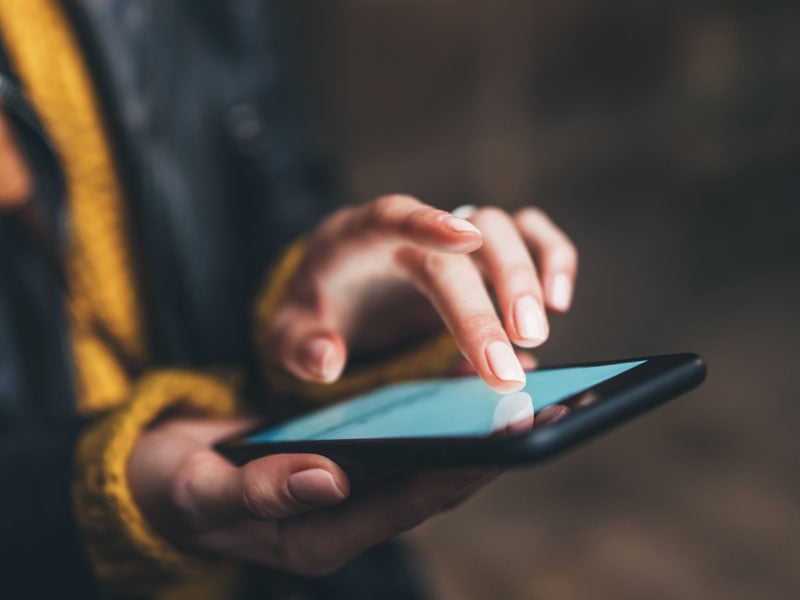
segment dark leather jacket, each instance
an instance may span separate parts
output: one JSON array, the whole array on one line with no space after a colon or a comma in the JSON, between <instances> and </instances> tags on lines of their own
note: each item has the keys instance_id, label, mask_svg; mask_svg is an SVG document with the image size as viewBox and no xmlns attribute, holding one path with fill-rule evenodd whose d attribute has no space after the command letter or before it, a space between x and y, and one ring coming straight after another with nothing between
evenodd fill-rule
<instances>
[{"instance_id":1,"label":"dark leather jacket","mask_svg":"<svg viewBox=\"0 0 800 600\"><path fill-rule=\"evenodd\" d=\"M72 0L66 4L97 85L126 192L156 363L197 367L235 365L250 369L254 363L248 339L250 304L265 269L281 247L308 229L333 205L332 180L315 147L295 74L296 49L290 2L259 0ZM69 480L73 447L83 425L75 409L71 362L58 269L12 214L0 216L0 597L21 585L26 598L49 589L71 590L70 597L90 598L96 588L71 514ZM70 228L60 170L41 124L16 85L14 73L0 51L0 99L35 173L36 200L61 245Z\"/></svg>"}]
</instances>

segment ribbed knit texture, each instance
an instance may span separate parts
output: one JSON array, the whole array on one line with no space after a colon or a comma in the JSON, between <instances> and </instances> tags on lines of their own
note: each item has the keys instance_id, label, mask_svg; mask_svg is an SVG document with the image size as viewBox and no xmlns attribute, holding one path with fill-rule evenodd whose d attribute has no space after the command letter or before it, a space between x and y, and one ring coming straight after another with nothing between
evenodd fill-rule
<instances>
[{"instance_id":1,"label":"ribbed knit texture","mask_svg":"<svg viewBox=\"0 0 800 600\"><path fill-rule=\"evenodd\" d=\"M87 542L87 549L98 575L112 591L145 593L161 590L165 583L208 569L210 565L196 560L178 551L152 531L133 499L126 476L128 460L142 429L167 409L215 417L232 416L236 403L233 389L228 385L209 376L185 371L170 370L143 377L134 388L131 401L99 420L81 437L76 454L76 475L73 481L73 494L78 510L76 516Z\"/></svg>"}]
</instances>

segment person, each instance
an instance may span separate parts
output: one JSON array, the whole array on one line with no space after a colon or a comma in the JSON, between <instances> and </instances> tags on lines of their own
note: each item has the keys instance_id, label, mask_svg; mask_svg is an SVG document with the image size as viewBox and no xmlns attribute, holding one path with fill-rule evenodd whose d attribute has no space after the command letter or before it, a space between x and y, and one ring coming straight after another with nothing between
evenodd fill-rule
<instances>
[{"instance_id":1,"label":"person","mask_svg":"<svg viewBox=\"0 0 800 600\"><path fill-rule=\"evenodd\" d=\"M214 442L247 427L256 411L278 417L394 380L441 373L459 352L488 385L502 393L521 389L529 359L512 347L533 348L549 337L546 311L568 311L577 268L576 247L542 211L528 207L513 215L492 206L451 214L406 195L390 194L356 207L341 201L310 129L293 46L291 8L280 2L21 0L0 3L0 475L0 559L4 597L227 597L250 593L304 597L412 597L412 583L402 575L410 563L391 546L378 546L369 565L353 572L345 563L462 499L493 475L482 469L411 473L353 496L344 470L321 455L277 455L236 468L211 449Z\"/></svg>"}]
</instances>

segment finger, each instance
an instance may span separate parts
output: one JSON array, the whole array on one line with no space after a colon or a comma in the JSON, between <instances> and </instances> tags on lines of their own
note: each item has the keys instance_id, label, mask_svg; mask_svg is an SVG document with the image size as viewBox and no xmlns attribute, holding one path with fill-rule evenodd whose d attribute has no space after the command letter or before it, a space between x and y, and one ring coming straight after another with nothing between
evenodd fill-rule
<instances>
[{"instance_id":1,"label":"finger","mask_svg":"<svg viewBox=\"0 0 800 600\"><path fill-rule=\"evenodd\" d=\"M330 383L337 380L344 369L347 358L347 347L333 316L325 310L323 301L301 304L289 301L282 306L275 314L267 332L267 344L272 354L271 358L297 377L303 380L324 383Z\"/></svg>"},{"instance_id":2,"label":"finger","mask_svg":"<svg viewBox=\"0 0 800 600\"><path fill-rule=\"evenodd\" d=\"M536 414L536 425L539 426L556 421L566 416L570 413L570 409L568 406L561 404L554 404L546 407Z\"/></svg>"},{"instance_id":3,"label":"finger","mask_svg":"<svg viewBox=\"0 0 800 600\"><path fill-rule=\"evenodd\" d=\"M511 393L524 387L525 375L497 315L484 285L483 279L475 264L469 257L461 255L450 255L408 247L398 253L398 260L404 269L407 277L428 297L452 334L461 351L477 372L492 388L502 393Z\"/></svg>"},{"instance_id":4,"label":"finger","mask_svg":"<svg viewBox=\"0 0 800 600\"><path fill-rule=\"evenodd\" d=\"M478 209L471 219L484 233L484 245L473 255L480 264L495 291L506 325L506 330L513 341L522 347L535 347L541 345L549 336L549 327L544 308L543 294L538 275L528 248L511 217L505 211L492 207Z\"/></svg>"},{"instance_id":5,"label":"finger","mask_svg":"<svg viewBox=\"0 0 800 600\"><path fill-rule=\"evenodd\" d=\"M307 514L280 523L280 547L264 543L264 535L276 535L273 527L250 533L238 531L248 539L239 543L240 552L246 552L245 558L304 575L318 576L332 572L370 547L416 526L439 512L453 499L486 477L486 470L467 470L439 471L415 475L369 492L335 508Z\"/></svg>"},{"instance_id":6,"label":"finger","mask_svg":"<svg viewBox=\"0 0 800 600\"><path fill-rule=\"evenodd\" d=\"M396 194L381 197L356 209L352 220L346 224L348 237L376 234L388 237L444 252L460 253L469 252L481 245L481 232L473 224L466 220L425 204L417 199L406 195Z\"/></svg>"},{"instance_id":7,"label":"finger","mask_svg":"<svg viewBox=\"0 0 800 600\"><path fill-rule=\"evenodd\" d=\"M302 268L315 276L301 278L293 282L290 293L274 316L267 332L267 347L273 349L271 358L301 380L330 383L338 379L345 366L347 350L344 338L348 327L347 304L352 302L352 280L358 280L372 269L375 277L384 276L392 261L375 260L376 256L391 255L381 243L391 240L413 242L417 245L440 248L448 252L468 252L481 245L480 232L469 222L428 206L409 196L396 195L384 197L358 208L340 210L322 226L313 241L314 249Z\"/></svg>"},{"instance_id":8,"label":"finger","mask_svg":"<svg viewBox=\"0 0 800 600\"><path fill-rule=\"evenodd\" d=\"M578 253L576 247L565 233L551 221L544 212L536 208L524 208L515 215L515 221L531 249L541 272L546 303L551 310L562 312L568 311L571 305L578 266Z\"/></svg>"},{"instance_id":9,"label":"finger","mask_svg":"<svg viewBox=\"0 0 800 600\"><path fill-rule=\"evenodd\" d=\"M309 454L289 454L268 456L251 462L242 467L235 467L218 454L210 450L194 453L184 461L176 475L173 491L173 503L192 528L202 530L242 520L278 520L314 509L339 503L349 495L349 482L343 471L334 463L325 457Z\"/></svg>"},{"instance_id":10,"label":"finger","mask_svg":"<svg viewBox=\"0 0 800 600\"><path fill-rule=\"evenodd\" d=\"M260 423L262 419L255 417L244 417L220 420L197 416L185 416L177 417L173 415L165 415L162 420L156 420L149 426L153 428L157 427L161 434L170 436L170 438L176 441L180 438L188 440L205 447L211 446L218 442L251 429Z\"/></svg>"},{"instance_id":11,"label":"finger","mask_svg":"<svg viewBox=\"0 0 800 600\"><path fill-rule=\"evenodd\" d=\"M516 353L522 367L525 371L536 369L538 365L538 361L534 355L529 352L518 350Z\"/></svg>"},{"instance_id":12,"label":"finger","mask_svg":"<svg viewBox=\"0 0 800 600\"><path fill-rule=\"evenodd\" d=\"M464 358L447 371L447 375L455 377L463 377L477 374L475 368ZM515 349L516 355L523 369L527 371L535 369L538 365L537 359L529 352Z\"/></svg>"}]
</instances>

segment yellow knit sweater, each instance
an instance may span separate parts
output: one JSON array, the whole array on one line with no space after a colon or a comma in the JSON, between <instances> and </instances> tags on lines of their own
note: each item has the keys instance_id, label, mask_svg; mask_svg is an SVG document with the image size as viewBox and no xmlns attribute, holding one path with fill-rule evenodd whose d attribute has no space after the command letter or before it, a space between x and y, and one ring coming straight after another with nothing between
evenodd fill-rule
<instances>
[{"instance_id":1,"label":"yellow knit sweater","mask_svg":"<svg viewBox=\"0 0 800 600\"><path fill-rule=\"evenodd\" d=\"M76 517L97 575L110 592L174 598L228 597L235 580L235 567L210 565L178 551L152 530L138 509L127 486L126 465L140 432L164 410L176 407L213 416L232 415L237 408L233 386L209 374L175 370L151 363L135 274L136 266L126 225L126 207L92 81L73 32L58 0L0 0L0 36L27 96L47 129L65 174L71 226L66 254L69 289L67 302L80 412L94 418L78 444L74 464L73 491ZM454 356L455 346L448 336L440 336L425 346L373 369L349 372L336 386L301 384L276 367L264 364L264 374L272 387L314 400L330 401L388 381L433 374L444 368ZM280 302L283 289L303 256L303 242L294 245L275 269L255 307L254 341L260 345L259 334Z\"/></svg>"}]
</instances>

